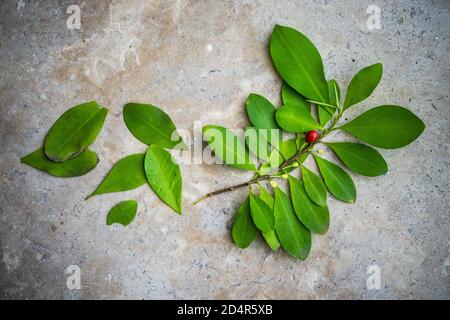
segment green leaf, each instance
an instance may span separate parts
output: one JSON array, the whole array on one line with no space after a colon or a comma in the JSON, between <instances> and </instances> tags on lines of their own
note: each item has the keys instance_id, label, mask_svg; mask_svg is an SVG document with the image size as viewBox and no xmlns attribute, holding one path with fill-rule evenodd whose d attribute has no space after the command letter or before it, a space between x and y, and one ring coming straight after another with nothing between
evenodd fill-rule
<instances>
[{"instance_id":1,"label":"green leaf","mask_svg":"<svg viewBox=\"0 0 450 320\"><path fill-rule=\"evenodd\" d=\"M329 104L333 105L337 107L339 106L340 94L340 89L336 81L337 80L330 80L326 83L328 84L329 100ZM331 107L322 105L318 105L317 107L320 125L325 126L328 122L333 116L336 110L336 109ZM336 94L337 92L337 96L336 98Z\"/></svg>"},{"instance_id":2,"label":"green leaf","mask_svg":"<svg viewBox=\"0 0 450 320\"><path fill-rule=\"evenodd\" d=\"M133 200L126 200L128 201L123 201L114 206L109 212L107 216L107 225L111 225L115 223L121 224L125 226L129 225L135 217L137 210L138 205L137 201Z\"/></svg>"},{"instance_id":3,"label":"green leaf","mask_svg":"<svg viewBox=\"0 0 450 320\"><path fill-rule=\"evenodd\" d=\"M271 161L270 160L270 155L271 151L268 142L268 133L267 129L257 129L253 127L248 127L245 131L245 138L246 144L251 152L258 158L267 162Z\"/></svg>"},{"instance_id":4,"label":"green leaf","mask_svg":"<svg viewBox=\"0 0 450 320\"><path fill-rule=\"evenodd\" d=\"M362 114L350 122L339 128L374 146L382 148L391 149L399 148L409 144L419 137L425 128L425 124L414 114L406 108L393 105L384 105L373 108Z\"/></svg>"},{"instance_id":5,"label":"green leaf","mask_svg":"<svg viewBox=\"0 0 450 320\"><path fill-rule=\"evenodd\" d=\"M349 175L342 168L335 164L327 160L314 155L318 167L328 189L334 197L344 202L350 203L354 203L356 199L356 188L353 181Z\"/></svg>"},{"instance_id":6,"label":"green leaf","mask_svg":"<svg viewBox=\"0 0 450 320\"><path fill-rule=\"evenodd\" d=\"M178 133L174 124L168 115L158 107L147 104L129 103L124 106L123 113L125 123L130 132L140 141L145 144L150 145L154 144L164 148L170 148L179 147L183 149L186 147Z\"/></svg>"},{"instance_id":7,"label":"green leaf","mask_svg":"<svg viewBox=\"0 0 450 320\"><path fill-rule=\"evenodd\" d=\"M257 228L263 232L268 232L274 229L274 216L271 208L262 200L254 196L251 191L249 196L250 202L251 214L254 223Z\"/></svg>"},{"instance_id":8,"label":"green leaf","mask_svg":"<svg viewBox=\"0 0 450 320\"><path fill-rule=\"evenodd\" d=\"M278 250L280 246L280 243L275 231L273 229L272 231L266 232L262 232L262 234L265 240L271 249L274 251ZM273 212L274 200L274 199L270 193L260 184L259 183L260 194L259 196L261 200L265 202L269 207Z\"/></svg>"},{"instance_id":9,"label":"green leaf","mask_svg":"<svg viewBox=\"0 0 450 320\"><path fill-rule=\"evenodd\" d=\"M117 162L94 192L87 198L89 198L95 195L130 190L137 188L147 183L147 181L144 170L144 161L145 153L140 153L127 156Z\"/></svg>"},{"instance_id":10,"label":"green leaf","mask_svg":"<svg viewBox=\"0 0 450 320\"><path fill-rule=\"evenodd\" d=\"M217 157L226 164L230 165L236 168L253 171L257 171L256 165L251 161L249 153L244 144L236 135L226 128L219 126L209 125L202 128L203 136L211 148L215 155Z\"/></svg>"},{"instance_id":11,"label":"green leaf","mask_svg":"<svg viewBox=\"0 0 450 320\"><path fill-rule=\"evenodd\" d=\"M21 162L35 168L46 172L53 176L66 178L82 176L95 168L99 160L98 159L97 154L90 150L85 151L76 157L62 162L53 162L48 159L45 154L43 148L41 148L21 158Z\"/></svg>"},{"instance_id":12,"label":"green leaf","mask_svg":"<svg viewBox=\"0 0 450 320\"><path fill-rule=\"evenodd\" d=\"M287 104L279 108L276 113L276 118L277 122L283 130L290 132L305 132L311 130L318 129L322 129L322 125L321 127L312 116L310 112L302 108L299 108L295 105L291 104Z\"/></svg>"},{"instance_id":13,"label":"green leaf","mask_svg":"<svg viewBox=\"0 0 450 320\"><path fill-rule=\"evenodd\" d=\"M298 219L295 214L289 197L279 188L275 188L275 200L274 204L275 226L275 230L282 247L293 256L304 261L310 252L311 244L311 233Z\"/></svg>"},{"instance_id":14,"label":"green leaf","mask_svg":"<svg viewBox=\"0 0 450 320\"><path fill-rule=\"evenodd\" d=\"M379 176L387 173L389 167L379 152L368 146L357 143L327 143L326 145L330 147L347 167L351 170L359 174L366 176Z\"/></svg>"},{"instance_id":15,"label":"green leaf","mask_svg":"<svg viewBox=\"0 0 450 320\"><path fill-rule=\"evenodd\" d=\"M259 129L279 129L279 128L275 120L275 115L276 109L271 102L262 96L257 94L252 94L249 95L247 102L247 113L251 123L253 124L253 126Z\"/></svg>"},{"instance_id":16,"label":"green leaf","mask_svg":"<svg viewBox=\"0 0 450 320\"><path fill-rule=\"evenodd\" d=\"M343 108L344 110L368 98L373 92L379 83L381 79L382 75L382 64L379 63L366 67L362 69L354 76L349 85L347 90Z\"/></svg>"},{"instance_id":17,"label":"green leaf","mask_svg":"<svg viewBox=\"0 0 450 320\"><path fill-rule=\"evenodd\" d=\"M308 194L309 198L319 206L326 206L327 196L327 192L326 187L324 183L321 178L311 171L304 166L301 166L302 177L304 182L304 186L307 194Z\"/></svg>"},{"instance_id":18,"label":"green leaf","mask_svg":"<svg viewBox=\"0 0 450 320\"><path fill-rule=\"evenodd\" d=\"M311 103L307 102L306 98L296 91L284 81L283 80L281 92L283 104L291 104L296 105L299 107L303 108L309 112L311 112Z\"/></svg>"},{"instance_id":19,"label":"green leaf","mask_svg":"<svg viewBox=\"0 0 450 320\"><path fill-rule=\"evenodd\" d=\"M325 234L328 230L330 218L329 215L329 211L327 206L319 206L312 201L308 196L305 189L303 182L289 175L289 182L293 206L296 214L298 218L302 223L307 228L313 232L320 234Z\"/></svg>"},{"instance_id":20,"label":"green leaf","mask_svg":"<svg viewBox=\"0 0 450 320\"><path fill-rule=\"evenodd\" d=\"M272 230L268 232L261 232L261 233L264 238L266 242L273 251L277 251L279 249L280 245L280 243L275 231L276 230Z\"/></svg>"},{"instance_id":21,"label":"green leaf","mask_svg":"<svg viewBox=\"0 0 450 320\"><path fill-rule=\"evenodd\" d=\"M148 149L144 161L144 168L148 183L161 200L171 207L175 211L180 214L182 210L182 179L179 166L175 162L170 153L160 147L152 144Z\"/></svg>"},{"instance_id":22,"label":"green leaf","mask_svg":"<svg viewBox=\"0 0 450 320\"><path fill-rule=\"evenodd\" d=\"M280 150L273 149L272 152L270 156L270 163L272 168L278 168L284 161L288 160L294 156L297 152L298 151L297 146L297 142L295 138L294 138L283 141L280 145ZM292 168L290 171L294 170L296 168Z\"/></svg>"},{"instance_id":23,"label":"green leaf","mask_svg":"<svg viewBox=\"0 0 450 320\"><path fill-rule=\"evenodd\" d=\"M242 249L246 248L255 240L258 229L257 229L252 220L250 209L249 197L247 197L242 204L238 212L235 217L232 228L232 236L233 240L238 247Z\"/></svg>"},{"instance_id":24,"label":"green leaf","mask_svg":"<svg viewBox=\"0 0 450 320\"><path fill-rule=\"evenodd\" d=\"M328 102L328 87L325 78L322 60L318 51L314 45L306 36L294 29L284 26L276 25L273 31L270 41L270 51L273 63L281 78L287 82L292 87L306 98L322 102Z\"/></svg>"},{"instance_id":25,"label":"green leaf","mask_svg":"<svg viewBox=\"0 0 450 320\"><path fill-rule=\"evenodd\" d=\"M259 195L261 200L262 200L273 210L274 203L274 199L267 189L265 189L260 183L259 185L260 195Z\"/></svg>"},{"instance_id":26,"label":"green leaf","mask_svg":"<svg viewBox=\"0 0 450 320\"><path fill-rule=\"evenodd\" d=\"M96 138L100 131L104 123L108 110L103 108L94 101L78 105L66 111L52 126L46 136L44 144L44 150L47 157L51 160L57 162L61 162L75 157L80 154L89 147Z\"/></svg>"}]
</instances>

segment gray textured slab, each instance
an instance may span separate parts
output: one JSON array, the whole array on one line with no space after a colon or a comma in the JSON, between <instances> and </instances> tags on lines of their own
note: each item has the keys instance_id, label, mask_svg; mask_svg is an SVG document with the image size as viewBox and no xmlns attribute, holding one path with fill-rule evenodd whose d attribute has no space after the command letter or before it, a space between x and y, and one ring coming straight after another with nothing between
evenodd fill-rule
<instances>
[{"instance_id":1,"label":"gray textured slab","mask_svg":"<svg viewBox=\"0 0 450 320\"><path fill-rule=\"evenodd\" d=\"M112 1L82 1L82 30L68 30L66 9L73 1L1 1L0 12L1 207L0 224L0 297L7 298L413 298L450 298L449 209L449 176L450 6L448 1L377 1L382 13L380 30L368 30L366 9L374 1ZM337 79L343 88L359 68L377 62L384 63L384 78L372 97L348 113L349 118L375 104L394 103L407 106L426 122L427 130L420 140L401 150L382 151L390 166L389 175L372 179L354 176L358 191L357 204L349 205L331 200L331 227L327 236L314 236L312 252L307 262L296 261L281 252L271 253L259 238L248 250L239 250L231 242L229 230L232 217L244 196L242 192L231 193L191 206L192 200L210 190L245 180L247 174L221 166L183 165L184 191L184 216L179 217L159 201L148 187L120 194L107 195L83 201L118 158L146 149L126 129L121 116L121 108L127 101L148 102L163 107L172 117L179 128L193 129L194 120L235 128L245 126L244 102L249 92L258 92L279 103L280 80L273 70L267 52L267 40L275 23L293 26L303 31L318 47L324 59L327 77ZM102 160L94 172L77 179L57 179L20 164L19 158L40 146L50 125L68 107L94 98L111 110L104 129L93 146ZM113 204L130 197L139 200L139 215L128 228L105 226L106 213ZM81 269L81 291L66 288L66 267L77 264ZM381 289L367 289L367 269L372 265L380 266Z\"/></svg>"}]
</instances>

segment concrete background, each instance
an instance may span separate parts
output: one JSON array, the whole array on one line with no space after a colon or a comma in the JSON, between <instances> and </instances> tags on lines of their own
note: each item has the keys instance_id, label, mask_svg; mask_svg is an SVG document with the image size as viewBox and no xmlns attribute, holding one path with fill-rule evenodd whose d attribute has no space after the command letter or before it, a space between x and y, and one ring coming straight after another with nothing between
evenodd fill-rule
<instances>
[{"instance_id":1,"label":"concrete background","mask_svg":"<svg viewBox=\"0 0 450 320\"><path fill-rule=\"evenodd\" d=\"M450 5L448 1L335 1L331 0L291 1L6 1L0 3L0 83L1 137L0 170L1 177L0 212L0 297L33 299L148 298L220 298L297 299L450 298L449 207L449 177ZM83 200L98 184L114 163L122 156L146 150L127 130L121 116L122 106L129 101L153 103L166 110L179 128L193 130L194 120L236 128L247 125L244 104L249 92L261 93L279 105L280 80L274 71L267 52L268 36L276 23L292 26L302 31L316 44L324 60L327 78L336 78L343 89L359 68L381 61L384 66L383 80L370 99L348 112L348 119L375 105L393 103L406 106L423 119L428 127L419 140L402 150L381 150L390 167L389 175L376 178L354 176L359 200L352 206L330 199L331 225L327 236L313 236L313 247L307 262L296 261L283 252L272 253L259 237L246 251L233 246L229 230L233 216L244 197L245 192L234 192L205 201L194 207L192 201L207 191L247 180L247 173L221 166L182 165L184 184L184 215L179 217L157 199L149 187ZM94 98L110 110L105 127L91 148L99 153L101 161L94 171L80 178L58 179L21 164L19 158L41 146L48 128L67 108ZM139 201L139 215L127 228L105 225L106 213L116 202L133 198ZM66 26L67 6L77 4L81 7L82 30L69 30ZM366 10L371 3L381 8L381 30L368 30ZM66 268L76 264L81 270L81 290L68 290ZM378 265L381 275L381 289L367 289L368 267ZM348 138L341 134L333 138L339 140Z\"/></svg>"}]
</instances>

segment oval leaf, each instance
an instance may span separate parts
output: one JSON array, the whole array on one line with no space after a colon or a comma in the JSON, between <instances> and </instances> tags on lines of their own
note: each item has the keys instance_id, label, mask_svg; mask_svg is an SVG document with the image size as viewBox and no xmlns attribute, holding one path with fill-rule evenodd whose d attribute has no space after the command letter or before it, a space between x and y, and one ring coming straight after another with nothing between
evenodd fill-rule
<instances>
[{"instance_id":1,"label":"oval leaf","mask_svg":"<svg viewBox=\"0 0 450 320\"><path fill-rule=\"evenodd\" d=\"M326 206L327 196L327 192L326 187L324 183L321 178L311 171L304 166L301 166L302 177L304 182L304 186L307 194L308 194L309 198L319 206Z\"/></svg>"},{"instance_id":2,"label":"oval leaf","mask_svg":"<svg viewBox=\"0 0 450 320\"><path fill-rule=\"evenodd\" d=\"M259 129L277 129L279 128L275 120L275 114L276 110L272 103L262 96L255 94L250 94L247 101L247 113L251 123L253 124L253 126Z\"/></svg>"},{"instance_id":3,"label":"oval leaf","mask_svg":"<svg viewBox=\"0 0 450 320\"><path fill-rule=\"evenodd\" d=\"M243 142L233 133L225 127L209 125L202 128L203 136L211 148L215 155L217 157L226 164L241 169L253 171L257 171L256 165L251 162L248 150Z\"/></svg>"},{"instance_id":4,"label":"oval leaf","mask_svg":"<svg viewBox=\"0 0 450 320\"><path fill-rule=\"evenodd\" d=\"M111 225L115 223L121 224L124 226L126 226L132 222L135 217L137 210L138 205L137 201L133 200L128 200L119 203L112 208L109 212L107 216L107 225Z\"/></svg>"},{"instance_id":5,"label":"oval leaf","mask_svg":"<svg viewBox=\"0 0 450 320\"><path fill-rule=\"evenodd\" d=\"M176 130L175 125L167 114L159 108L155 106L147 104L129 103L124 106L123 113L125 123L130 132L140 141L145 144L150 145L154 144L164 148L172 148L177 147L184 148L185 146Z\"/></svg>"},{"instance_id":6,"label":"oval leaf","mask_svg":"<svg viewBox=\"0 0 450 320\"><path fill-rule=\"evenodd\" d=\"M328 87L325 79L323 65L321 57L318 51L314 45L306 36L294 29L284 26L276 25L273 31L270 41L270 51L273 63L281 78L287 82L292 87L301 94L309 99L326 103L328 100Z\"/></svg>"},{"instance_id":7,"label":"oval leaf","mask_svg":"<svg viewBox=\"0 0 450 320\"><path fill-rule=\"evenodd\" d=\"M91 196L107 193L131 190L137 188L147 183L147 181L144 170L144 161L145 153L140 153L127 156L118 161L109 172L102 182L92 194L88 198L93 197Z\"/></svg>"},{"instance_id":8,"label":"oval leaf","mask_svg":"<svg viewBox=\"0 0 450 320\"><path fill-rule=\"evenodd\" d=\"M274 199L267 189L266 190L260 183L259 185L260 193L259 195L260 199L266 203L269 207L272 211L273 209L274 203Z\"/></svg>"},{"instance_id":9,"label":"oval leaf","mask_svg":"<svg viewBox=\"0 0 450 320\"><path fill-rule=\"evenodd\" d=\"M279 188L275 188L275 200L274 204L275 226L276 232L282 247L293 256L304 261L307 257L311 247L311 233L299 220L296 216L289 197Z\"/></svg>"},{"instance_id":10,"label":"oval leaf","mask_svg":"<svg viewBox=\"0 0 450 320\"><path fill-rule=\"evenodd\" d=\"M334 197L344 202L350 203L354 203L356 199L356 188L353 181L349 175L342 168L335 164L327 160L314 155L318 167L328 189Z\"/></svg>"},{"instance_id":11,"label":"oval leaf","mask_svg":"<svg viewBox=\"0 0 450 320\"><path fill-rule=\"evenodd\" d=\"M181 214L182 208L182 179L179 166L175 162L169 152L156 145L150 145L145 156L144 165L145 174L148 182L152 189L159 197L163 201L179 214Z\"/></svg>"},{"instance_id":12,"label":"oval leaf","mask_svg":"<svg viewBox=\"0 0 450 320\"><path fill-rule=\"evenodd\" d=\"M48 159L45 154L43 148L41 148L21 158L21 162L35 168L46 172L54 176L66 178L82 176L95 168L99 161L97 155L93 151L87 150L76 157L63 162L53 162Z\"/></svg>"},{"instance_id":13,"label":"oval leaf","mask_svg":"<svg viewBox=\"0 0 450 320\"><path fill-rule=\"evenodd\" d=\"M336 81L334 80L330 80L327 82L328 86L329 97L329 101L328 103L337 107L339 106L340 96L340 89ZM336 111L336 109L328 106L322 105L317 105L318 114L319 120L320 125L325 126L328 122L333 116Z\"/></svg>"},{"instance_id":14,"label":"oval leaf","mask_svg":"<svg viewBox=\"0 0 450 320\"><path fill-rule=\"evenodd\" d=\"M366 176L379 176L387 173L388 169L387 163L378 151L368 146L357 143L327 143L327 146L329 146L349 169L359 174Z\"/></svg>"},{"instance_id":15,"label":"oval leaf","mask_svg":"<svg viewBox=\"0 0 450 320\"><path fill-rule=\"evenodd\" d=\"M284 161L288 160L294 156L297 152L298 151L297 144L297 140L294 138L283 141L280 145L280 149L279 151L275 149L272 152L270 156L270 164L273 169L279 167ZM296 168L288 168L290 169L286 169L286 172L290 172Z\"/></svg>"},{"instance_id":16,"label":"oval leaf","mask_svg":"<svg viewBox=\"0 0 450 320\"><path fill-rule=\"evenodd\" d=\"M281 92L283 104L293 104L304 109L309 112L311 112L311 103L307 101L307 99L299 93L296 91L284 81L283 80Z\"/></svg>"},{"instance_id":17,"label":"oval leaf","mask_svg":"<svg viewBox=\"0 0 450 320\"><path fill-rule=\"evenodd\" d=\"M382 105L369 110L343 126L339 128L374 146L382 148L391 149L399 148L409 144L419 137L425 128L425 124L414 114L406 108L393 105Z\"/></svg>"},{"instance_id":18,"label":"oval leaf","mask_svg":"<svg viewBox=\"0 0 450 320\"><path fill-rule=\"evenodd\" d=\"M252 220L250 209L249 197L247 197L242 204L234 220L232 228L232 236L233 240L239 248L243 249L247 247L256 239L257 229Z\"/></svg>"},{"instance_id":19,"label":"oval leaf","mask_svg":"<svg viewBox=\"0 0 450 320\"><path fill-rule=\"evenodd\" d=\"M250 201L251 215L253 219L254 225L260 230L264 232L268 232L274 229L274 216L271 208L262 200L254 196L251 192L249 196Z\"/></svg>"},{"instance_id":20,"label":"oval leaf","mask_svg":"<svg viewBox=\"0 0 450 320\"><path fill-rule=\"evenodd\" d=\"M280 127L286 131L291 132L298 132L298 133L316 129L323 129L316 121L312 116L310 112L302 108L299 108L295 105L291 104L287 104L279 108L276 113L276 120Z\"/></svg>"},{"instance_id":21,"label":"oval leaf","mask_svg":"<svg viewBox=\"0 0 450 320\"><path fill-rule=\"evenodd\" d=\"M368 98L373 92L379 83L381 79L382 75L382 64L378 63L373 65L366 67L362 69L354 76L349 85L347 91L345 99L343 108L346 109Z\"/></svg>"},{"instance_id":22,"label":"oval leaf","mask_svg":"<svg viewBox=\"0 0 450 320\"><path fill-rule=\"evenodd\" d=\"M289 182L293 206L296 214L298 218L302 223L307 228L313 232L320 234L325 234L328 230L330 218L329 215L329 211L327 206L319 206L312 201L308 196L305 189L303 182L289 175Z\"/></svg>"},{"instance_id":23,"label":"oval leaf","mask_svg":"<svg viewBox=\"0 0 450 320\"><path fill-rule=\"evenodd\" d=\"M96 101L90 102L78 105L66 111L53 125L46 136L44 144L44 150L46 155L50 160L58 162L64 161L75 157L80 154L89 147L89 146L96 138L103 126L108 110L101 107Z\"/></svg>"}]
</instances>

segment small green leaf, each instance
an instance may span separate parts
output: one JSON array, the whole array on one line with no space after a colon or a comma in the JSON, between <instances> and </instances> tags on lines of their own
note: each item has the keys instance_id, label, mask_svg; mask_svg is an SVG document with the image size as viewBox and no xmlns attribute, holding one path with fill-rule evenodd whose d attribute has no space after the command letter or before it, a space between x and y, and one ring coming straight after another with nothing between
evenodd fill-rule
<instances>
[{"instance_id":1,"label":"small green leaf","mask_svg":"<svg viewBox=\"0 0 450 320\"><path fill-rule=\"evenodd\" d=\"M262 232L262 234L265 240L271 249L274 251L278 250L280 246L280 243L275 231L273 229L272 231L266 232ZM274 200L274 199L270 193L260 184L259 183L260 194L259 196L261 200L265 202L269 207L273 212Z\"/></svg>"},{"instance_id":2,"label":"small green leaf","mask_svg":"<svg viewBox=\"0 0 450 320\"><path fill-rule=\"evenodd\" d=\"M276 25L273 31L270 42L270 51L273 63L281 78L302 95L309 99L324 102L328 102L328 87L325 78L322 60L318 51L314 45L306 36L294 29L284 26Z\"/></svg>"},{"instance_id":3,"label":"small green leaf","mask_svg":"<svg viewBox=\"0 0 450 320\"><path fill-rule=\"evenodd\" d=\"M274 204L275 226L275 230L282 247L293 256L304 261L310 252L311 244L311 233L299 220L296 216L289 197L279 188L275 188L275 200Z\"/></svg>"},{"instance_id":4,"label":"small green leaf","mask_svg":"<svg viewBox=\"0 0 450 320\"><path fill-rule=\"evenodd\" d=\"M94 101L78 105L66 111L53 125L46 136L44 144L44 150L47 157L52 161L61 162L75 157L80 154L89 147L96 138L103 126L108 110L103 108Z\"/></svg>"},{"instance_id":5,"label":"small green leaf","mask_svg":"<svg viewBox=\"0 0 450 320\"><path fill-rule=\"evenodd\" d=\"M171 207L175 211L180 214L182 210L182 179L179 166L175 162L170 153L160 147L152 144L148 149L144 161L144 168L148 183L161 200Z\"/></svg>"},{"instance_id":6,"label":"small green leaf","mask_svg":"<svg viewBox=\"0 0 450 320\"><path fill-rule=\"evenodd\" d=\"M128 201L123 201L114 206L109 212L107 216L107 225L111 225L115 223L121 224L125 226L129 225L135 217L137 210L138 205L137 201L133 200L126 200Z\"/></svg>"},{"instance_id":7,"label":"small green leaf","mask_svg":"<svg viewBox=\"0 0 450 320\"><path fill-rule=\"evenodd\" d=\"M251 161L249 153L245 145L236 135L226 128L219 126L209 125L202 128L203 136L211 148L215 155L217 157L226 164L241 169L253 171L257 171L256 165Z\"/></svg>"},{"instance_id":8,"label":"small green leaf","mask_svg":"<svg viewBox=\"0 0 450 320\"><path fill-rule=\"evenodd\" d=\"M284 81L283 80L281 92L283 104L291 104L296 105L299 107L303 108L309 112L311 112L311 103L307 102L306 98L296 91Z\"/></svg>"},{"instance_id":9,"label":"small green leaf","mask_svg":"<svg viewBox=\"0 0 450 320\"><path fill-rule=\"evenodd\" d=\"M342 168L335 164L327 160L314 155L318 167L328 189L334 197L344 202L350 203L354 203L356 199L356 188L353 181L349 175Z\"/></svg>"},{"instance_id":10,"label":"small green leaf","mask_svg":"<svg viewBox=\"0 0 450 320\"><path fill-rule=\"evenodd\" d=\"M148 104L129 103L124 106L123 115L125 123L130 132L140 141L145 144L150 145L154 144L164 148L172 148L177 147L186 148L181 138L177 132L174 124L168 115L158 107Z\"/></svg>"},{"instance_id":11,"label":"small green leaf","mask_svg":"<svg viewBox=\"0 0 450 320\"><path fill-rule=\"evenodd\" d=\"M277 251L279 249L280 245L280 243L275 231L276 230L272 230L268 232L261 232L261 233L264 238L266 242L273 251Z\"/></svg>"},{"instance_id":12,"label":"small green leaf","mask_svg":"<svg viewBox=\"0 0 450 320\"><path fill-rule=\"evenodd\" d=\"M321 178L311 171L304 166L301 166L302 177L304 182L304 186L309 197L314 202L319 206L326 206L327 196L327 192L326 187L324 183Z\"/></svg>"},{"instance_id":13,"label":"small green leaf","mask_svg":"<svg viewBox=\"0 0 450 320\"><path fill-rule=\"evenodd\" d=\"M289 132L305 132L311 130L318 129L322 129L322 126L319 125L309 112L302 108L299 108L295 105L291 104L287 104L279 108L276 113L276 119L281 128Z\"/></svg>"},{"instance_id":14,"label":"small green leaf","mask_svg":"<svg viewBox=\"0 0 450 320\"><path fill-rule=\"evenodd\" d=\"M270 155L271 151L268 142L268 133L267 129L257 129L253 127L248 127L245 131L245 140L246 144L251 152L258 158L269 163L270 159Z\"/></svg>"},{"instance_id":15,"label":"small green leaf","mask_svg":"<svg viewBox=\"0 0 450 320\"><path fill-rule=\"evenodd\" d=\"M242 204L238 212L235 217L232 228L232 236L233 240L238 247L242 249L246 248L255 240L258 229L257 229L252 220L250 209L249 197L247 197Z\"/></svg>"},{"instance_id":16,"label":"small green leaf","mask_svg":"<svg viewBox=\"0 0 450 320\"><path fill-rule=\"evenodd\" d=\"M273 210L274 203L274 199L268 190L267 190L260 184L259 183L260 195L259 194L261 200L262 200Z\"/></svg>"},{"instance_id":17,"label":"small green leaf","mask_svg":"<svg viewBox=\"0 0 450 320\"><path fill-rule=\"evenodd\" d=\"M53 176L66 178L82 176L95 168L99 161L96 153L90 150L85 151L76 157L62 162L53 162L48 159L45 154L43 148L41 148L21 158L21 162L35 168L46 172Z\"/></svg>"},{"instance_id":18,"label":"small green leaf","mask_svg":"<svg viewBox=\"0 0 450 320\"><path fill-rule=\"evenodd\" d=\"M347 167L351 170L359 174L366 176L379 176L387 173L388 167L386 162L378 151L368 146L357 143L327 143L326 145L330 147Z\"/></svg>"},{"instance_id":19,"label":"small green leaf","mask_svg":"<svg viewBox=\"0 0 450 320\"><path fill-rule=\"evenodd\" d=\"M271 208L262 200L254 196L251 192L249 196L250 202L251 214L254 223L257 228L263 232L268 232L274 229L274 216Z\"/></svg>"},{"instance_id":20,"label":"small green leaf","mask_svg":"<svg viewBox=\"0 0 450 320\"><path fill-rule=\"evenodd\" d=\"M280 150L273 149L272 152L270 156L270 163L272 168L278 168L284 161L288 160L294 156L297 152L298 150L297 146L297 142L295 138L294 138L283 141L280 145ZM294 170L294 168L293 167L290 171Z\"/></svg>"},{"instance_id":21,"label":"small green leaf","mask_svg":"<svg viewBox=\"0 0 450 320\"><path fill-rule=\"evenodd\" d=\"M337 80L330 80L326 83L328 84L329 100L329 104L336 106L339 106L340 96L340 89L336 81ZM336 111L336 109L331 107L322 105L317 106L318 110L319 122L324 127L333 116ZM337 92L337 96L336 98L336 94Z\"/></svg>"},{"instance_id":22,"label":"small green leaf","mask_svg":"<svg viewBox=\"0 0 450 320\"><path fill-rule=\"evenodd\" d=\"M107 193L131 190L139 187L147 183L147 181L144 170L144 161L145 153L140 153L127 156L118 161L113 167L98 187L88 198L97 195Z\"/></svg>"},{"instance_id":23,"label":"small green leaf","mask_svg":"<svg viewBox=\"0 0 450 320\"><path fill-rule=\"evenodd\" d=\"M328 231L330 217L329 216L329 211L327 206L319 206L312 201L308 196L305 189L303 182L289 175L289 182L293 206L296 214L299 219L307 228L313 232L320 234L324 234Z\"/></svg>"},{"instance_id":24,"label":"small green leaf","mask_svg":"<svg viewBox=\"0 0 450 320\"><path fill-rule=\"evenodd\" d=\"M384 105L373 108L362 114L350 122L339 128L374 146L382 148L391 149L399 148L409 144L419 137L425 128L425 124L414 114L406 108L393 105Z\"/></svg>"},{"instance_id":25,"label":"small green leaf","mask_svg":"<svg viewBox=\"0 0 450 320\"><path fill-rule=\"evenodd\" d=\"M247 113L251 123L253 124L253 126L259 129L279 129L279 128L275 120L275 115L276 109L271 102L262 96L257 94L250 94L247 101Z\"/></svg>"},{"instance_id":26,"label":"small green leaf","mask_svg":"<svg viewBox=\"0 0 450 320\"><path fill-rule=\"evenodd\" d=\"M366 99L371 95L379 83L381 79L382 75L382 64L378 63L373 65L366 67L362 69L354 76L349 85L347 91L345 100L343 105L344 110Z\"/></svg>"}]
</instances>

